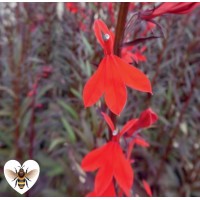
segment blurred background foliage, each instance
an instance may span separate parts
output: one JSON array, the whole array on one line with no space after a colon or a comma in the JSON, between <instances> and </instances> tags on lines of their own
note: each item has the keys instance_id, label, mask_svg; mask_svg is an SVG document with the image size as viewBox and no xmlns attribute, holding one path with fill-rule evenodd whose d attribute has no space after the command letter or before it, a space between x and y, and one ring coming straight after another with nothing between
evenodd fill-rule
<instances>
[{"instance_id":1,"label":"blurred background foliage","mask_svg":"<svg viewBox=\"0 0 200 200\"><path fill-rule=\"evenodd\" d=\"M101 17L114 32L119 7L119 3L95 3L79 3L75 4L55 3L0 3L0 171L0 196L19 196L6 182L3 172L3 166L9 159L17 159L22 163L28 159L34 159L39 163L41 170L39 179L35 185L25 196L83 196L92 189L94 176L83 172L80 166L83 156L92 149L104 143L108 134L107 128L100 114L100 103L88 109L84 109L82 98L82 92L84 84L97 67L99 62L103 56L103 52L94 35L92 27L95 18ZM155 126L150 129L143 131L142 135L151 145L147 150L137 146L131 154L134 160L135 182L133 188L133 195L146 196L141 184L141 179L146 179L151 186L154 196L200 196L200 106L200 70L200 22L198 18L200 11L198 7L193 13L185 15L168 15L155 19L162 27L165 38L144 41L135 47L144 46L148 47L144 54L148 61L134 64L147 74L152 82L154 95L150 96L128 89L129 97L125 109L116 122L119 128L128 120L139 115L144 109L151 107L159 116L159 120ZM129 19L133 13L151 5L144 3L131 3L128 15ZM128 33L139 36L141 24L134 23Z\"/></svg>"}]
</instances>

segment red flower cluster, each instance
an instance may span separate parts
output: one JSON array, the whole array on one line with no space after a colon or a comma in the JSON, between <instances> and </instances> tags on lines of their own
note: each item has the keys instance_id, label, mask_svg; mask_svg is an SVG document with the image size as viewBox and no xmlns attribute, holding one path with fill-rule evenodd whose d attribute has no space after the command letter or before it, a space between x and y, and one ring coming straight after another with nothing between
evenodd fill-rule
<instances>
[{"instance_id":1,"label":"red flower cluster","mask_svg":"<svg viewBox=\"0 0 200 200\"><path fill-rule=\"evenodd\" d=\"M127 99L127 95L126 86L128 86L139 91L152 93L151 85L149 79L140 70L133 66L128 64L124 60L117 56L113 54L114 35L101 20L96 20L94 24L94 31L96 36L104 51L105 56L101 62L97 70L94 74L88 81L85 86L83 92L83 99L85 107L91 106L98 101L101 96L104 95L106 104L111 111L117 115L119 115L123 109L125 105Z\"/></svg>"},{"instance_id":2,"label":"red flower cluster","mask_svg":"<svg viewBox=\"0 0 200 200\"><path fill-rule=\"evenodd\" d=\"M126 158L120 145L119 141L121 137L134 127L135 123L135 120L128 121L119 133L116 130L112 121L108 115L104 113L102 113L105 120L112 131L113 135L112 140L103 146L90 152L82 161L81 167L86 171L94 171L98 169L97 176L96 174L95 182L94 191L88 194L88 196L116 196L116 192L114 186L114 179L126 196L130 196L130 190L133 184L133 177L134 177L129 158L130 158L130 154ZM139 119L135 119L140 121L141 127L148 127L155 122L155 118L156 115L150 108L142 113ZM133 140L135 145L136 144L147 147L148 143L145 144L143 139L141 137L137 137ZM133 147L133 143L131 141L130 145ZM152 114L155 117L152 121Z\"/></svg>"}]
</instances>

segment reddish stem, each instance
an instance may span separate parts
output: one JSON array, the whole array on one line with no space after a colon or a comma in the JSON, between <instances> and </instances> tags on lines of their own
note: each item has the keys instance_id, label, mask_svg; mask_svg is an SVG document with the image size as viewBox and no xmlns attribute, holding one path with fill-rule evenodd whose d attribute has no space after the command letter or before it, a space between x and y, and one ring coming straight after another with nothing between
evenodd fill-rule
<instances>
[{"instance_id":1,"label":"reddish stem","mask_svg":"<svg viewBox=\"0 0 200 200\"><path fill-rule=\"evenodd\" d=\"M31 105L32 110L30 123L30 127L29 142L29 158L32 159L33 159L34 142L35 138L35 130L34 126L35 122L35 104L37 92L38 85L40 80L40 76L38 76L34 84L34 88Z\"/></svg>"},{"instance_id":2,"label":"reddish stem","mask_svg":"<svg viewBox=\"0 0 200 200\"><path fill-rule=\"evenodd\" d=\"M128 13L129 3L125 2L126 3L121 3L120 6L118 16L116 29L115 34L114 50L114 54L118 56L120 56L121 52L121 48L120 48L123 41L125 28L127 15ZM116 115L110 111L109 115L111 119L112 120L114 125L116 125ZM112 136L112 132L109 128L109 137L111 140Z\"/></svg>"}]
</instances>

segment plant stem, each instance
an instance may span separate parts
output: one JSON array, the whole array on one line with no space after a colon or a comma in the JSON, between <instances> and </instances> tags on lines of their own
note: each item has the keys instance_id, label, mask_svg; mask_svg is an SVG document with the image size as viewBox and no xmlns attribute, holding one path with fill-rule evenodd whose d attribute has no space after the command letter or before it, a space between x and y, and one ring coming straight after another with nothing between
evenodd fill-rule
<instances>
[{"instance_id":1,"label":"plant stem","mask_svg":"<svg viewBox=\"0 0 200 200\"><path fill-rule=\"evenodd\" d=\"M120 56L121 50L121 48L120 48L123 41L125 28L126 22L126 20L128 12L129 3L125 2L127 3L122 3L121 2L119 11L118 15L117 24L115 34L114 50L114 54L118 56Z\"/></svg>"},{"instance_id":2,"label":"plant stem","mask_svg":"<svg viewBox=\"0 0 200 200\"><path fill-rule=\"evenodd\" d=\"M123 41L125 28L127 15L128 13L129 3L125 2L126 3L120 3L120 6L118 16L116 29L115 34L114 50L114 54L118 56L120 56L121 52L121 48L120 48ZM116 122L116 115L110 111L109 115L112 120L115 126ZM112 137L112 133L109 129L109 136L110 138Z\"/></svg>"},{"instance_id":3,"label":"plant stem","mask_svg":"<svg viewBox=\"0 0 200 200\"><path fill-rule=\"evenodd\" d=\"M33 159L34 142L35 136L35 131L34 127L35 121L35 101L37 89L37 87L34 92L34 94L32 98L31 106L32 110L30 124L29 142L29 158L32 159ZM37 80L35 84L38 84L38 82Z\"/></svg>"}]
</instances>

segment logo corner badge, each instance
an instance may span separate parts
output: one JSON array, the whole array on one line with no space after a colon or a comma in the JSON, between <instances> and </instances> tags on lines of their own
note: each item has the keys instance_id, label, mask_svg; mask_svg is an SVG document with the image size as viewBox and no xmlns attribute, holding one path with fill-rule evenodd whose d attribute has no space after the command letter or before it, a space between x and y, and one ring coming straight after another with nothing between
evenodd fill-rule
<instances>
[{"instance_id":1,"label":"logo corner badge","mask_svg":"<svg viewBox=\"0 0 200 200\"><path fill-rule=\"evenodd\" d=\"M12 188L16 191L21 194L23 194L29 190L36 182L39 176L40 170L39 164L36 161L32 160L28 160L23 163L23 165L21 165L18 161L14 160L10 160L6 162L4 166L4 175L7 181Z\"/></svg>"}]
</instances>

